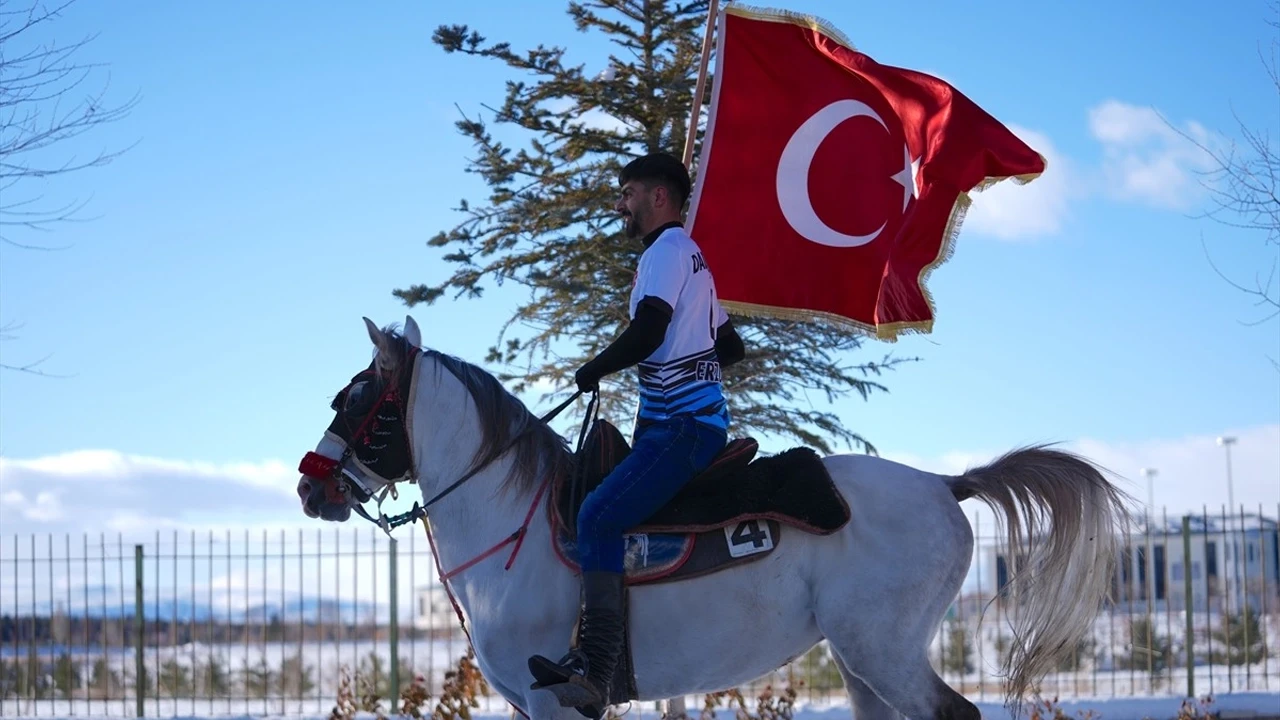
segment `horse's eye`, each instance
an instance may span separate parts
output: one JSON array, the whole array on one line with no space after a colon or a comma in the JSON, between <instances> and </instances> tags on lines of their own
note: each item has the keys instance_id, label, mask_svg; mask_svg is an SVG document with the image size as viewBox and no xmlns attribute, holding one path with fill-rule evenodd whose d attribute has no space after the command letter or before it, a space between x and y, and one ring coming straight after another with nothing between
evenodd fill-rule
<instances>
[{"instance_id":1,"label":"horse's eye","mask_svg":"<svg viewBox=\"0 0 1280 720\"><path fill-rule=\"evenodd\" d=\"M367 413L371 409L375 392L368 381L360 381L351 386L346 398L344 411L348 413L357 414Z\"/></svg>"}]
</instances>

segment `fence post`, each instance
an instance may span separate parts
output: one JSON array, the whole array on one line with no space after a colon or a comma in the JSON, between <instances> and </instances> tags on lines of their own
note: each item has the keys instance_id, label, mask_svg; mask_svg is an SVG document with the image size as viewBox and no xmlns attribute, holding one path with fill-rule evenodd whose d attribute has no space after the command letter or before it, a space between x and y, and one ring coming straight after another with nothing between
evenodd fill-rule
<instances>
[{"instance_id":1,"label":"fence post","mask_svg":"<svg viewBox=\"0 0 1280 720\"><path fill-rule=\"evenodd\" d=\"M397 542L395 538L391 538L389 545L389 558L390 608L389 631L390 653L391 658L390 673L391 692L390 705L392 714L398 714L398 703L400 692L400 672L398 646L398 577Z\"/></svg>"},{"instance_id":2,"label":"fence post","mask_svg":"<svg viewBox=\"0 0 1280 720\"><path fill-rule=\"evenodd\" d=\"M143 544L135 544L135 603L133 628L135 651L135 674L136 716L140 718L145 715L145 691L144 638L144 585L143 581L144 561Z\"/></svg>"},{"instance_id":3,"label":"fence post","mask_svg":"<svg viewBox=\"0 0 1280 720\"><path fill-rule=\"evenodd\" d=\"M1182 518L1182 526L1184 585L1185 617L1185 643L1187 682L1187 698L1195 698L1194 669L1194 651L1193 592L1191 566L1191 549L1190 516L1185 514Z\"/></svg>"}]
</instances>

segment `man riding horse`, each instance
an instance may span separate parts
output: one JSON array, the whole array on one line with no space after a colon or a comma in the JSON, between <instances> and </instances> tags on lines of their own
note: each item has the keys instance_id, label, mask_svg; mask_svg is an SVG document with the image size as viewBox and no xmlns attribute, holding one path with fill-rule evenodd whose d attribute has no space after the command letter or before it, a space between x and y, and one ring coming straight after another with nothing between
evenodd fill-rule
<instances>
[{"instance_id":1,"label":"man riding horse","mask_svg":"<svg viewBox=\"0 0 1280 720\"><path fill-rule=\"evenodd\" d=\"M582 613L578 644L557 663L537 654L528 659L535 689L548 688L564 707L605 706L609 687L623 641L624 531L643 522L670 500L725 447L730 419L721 383L721 369L745 357L743 343L718 300L714 280L697 244L685 231L680 218L692 185L686 167L672 155L657 152L634 160L624 167L619 178L620 196L614 208L623 216L627 238L642 237L644 246L629 299L630 325L613 343L577 371L574 379L580 391L595 392L602 377L638 365L639 400L631 451L584 501L576 522L582 579Z\"/></svg>"}]
</instances>

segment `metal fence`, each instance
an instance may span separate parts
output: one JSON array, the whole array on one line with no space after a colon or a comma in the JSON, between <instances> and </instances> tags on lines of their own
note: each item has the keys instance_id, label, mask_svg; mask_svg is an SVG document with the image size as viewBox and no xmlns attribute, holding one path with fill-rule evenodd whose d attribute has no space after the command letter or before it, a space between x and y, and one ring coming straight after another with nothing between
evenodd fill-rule
<instances>
[{"instance_id":1,"label":"metal fence","mask_svg":"<svg viewBox=\"0 0 1280 720\"><path fill-rule=\"evenodd\" d=\"M438 582L427 542L419 531L391 540L375 528L327 527L314 530L157 533L143 542L127 542L124 535L70 536L39 535L0 537L0 716L149 716L245 714L324 714L333 709L344 666L393 710L396 696L417 676L436 697L448 672L467 654L468 643ZM1280 691L1280 569L1275 516L1241 511L1160 518L1126 542L1108 603L1075 657L1041 683L1042 694L1063 699L1144 695L1199 695L1250 690ZM934 640L931 658L944 680L975 701L1000 701L1003 690L998 665L1011 640L1002 590L1007 564L992 523L974 515L977 546L970 576ZM800 702L844 702L842 681L822 644L807 655L740 690L749 698L767 685L798 687ZM505 714L509 707L497 696L483 699L480 710Z\"/></svg>"}]
</instances>

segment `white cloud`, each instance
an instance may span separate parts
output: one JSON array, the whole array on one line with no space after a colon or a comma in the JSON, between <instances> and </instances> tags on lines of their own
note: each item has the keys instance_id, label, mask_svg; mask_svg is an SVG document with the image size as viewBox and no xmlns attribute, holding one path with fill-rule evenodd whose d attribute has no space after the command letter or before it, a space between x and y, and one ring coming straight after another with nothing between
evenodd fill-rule
<instances>
[{"instance_id":1,"label":"white cloud","mask_svg":"<svg viewBox=\"0 0 1280 720\"><path fill-rule=\"evenodd\" d=\"M94 480L127 478L141 476L180 475L221 479L262 488L291 492L292 486L281 483L281 479L294 475L293 469L278 461L272 460L260 463L243 462L222 464L198 461L175 460L124 454L110 450L79 450L27 460L17 461L0 459L0 469L24 470L68 479L89 478Z\"/></svg>"},{"instance_id":2,"label":"white cloud","mask_svg":"<svg viewBox=\"0 0 1280 720\"><path fill-rule=\"evenodd\" d=\"M1147 502L1148 483L1141 473L1143 466L1157 470L1151 485L1157 512L1166 509L1171 516L1189 512L1221 513L1228 506L1227 451L1217 444L1215 434L1117 444L1087 438L1078 443L1079 449L1094 460L1131 481L1130 490L1141 503ZM1226 433L1239 439L1231 450L1232 502L1237 513L1243 504L1246 513L1261 512L1275 518L1280 501L1280 425L1267 425Z\"/></svg>"},{"instance_id":3,"label":"white cloud","mask_svg":"<svg viewBox=\"0 0 1280 720\"><path fill-rule=\"evenodd\" d=\"M1011 179L1003 181L983 191L971 193L973 202L965 218L962 232L971 231L1004 240L1016 240L1054 234L1060 231L1068 213L1068 205L1075 179L1068 162L1058 151L1050 139L1044 133L1007 123L1008 128L1029 146L1043 155L1046 161L1046 171L1030 183L1023 185Z\"/></svg>"},{"instance_id":4,"label":"white cloud","mask_svg":"<svg viewBox=\"0 0 1280 720\"><path fill-rule=\"evenodd\" d=\"M37 494L34 504L24 510L26 517L39 522L48 522L63 518L63 512L59 493L55 493L47 491L42 491Z\"/></svg>"},{"instance_id":5,"label":"white cloud","mask_svg":"<svg viewBox=\"0 0 1280 720\"><path fill-rule=\"evenodd\" d=\"M282 529L331 532L335 525L304 517L295 494L296 472L280 461L213 463L133 456L111 451L78 451L30 459L0 458L0 525L6 533L119 532L151 540L157 530L238 531L266 526L275 533ZM1147 487L1140 469L1151 466L1159 470L1154 483L1155 504L1173 516L1208 506L1210 512L1220 511L1227 501L1225 455L1214 434L1127 442L1085 438L1063 443L1115 473L1138 504L1146 503ZM1235 505L1275 515L1280 498L1280 423L1228 431L1239 439L1231 451ZM1008 447L959 449L929 458L884 448L884 456L925 470L952 473L989 461ZM410 491L383 506L385 511L397 512L411 505L416 495Z\"/></svg>"},{"instance_id":6,"label":"white cloud","mask_svg":"<svg viewBox=\"0 0 1280 720\"><path fill-rule=\"evenodd\" d=\"M1216 162L1202 147L1218 150L1224 140L1192 119L1175 128L1153 108L1110 99L1088 110L1087 117L1089 133L1101 145L1102 157L1098 166L1080 167L1058 151L1052 140L1044 133L1007 122L1010 130L1047 159L1046 173L1025 186L1009 180L972 195L973 201L962 229L1003 240L1030 239L1059 233L1069 218L1072 202L1099 194L1115 200L1138 203L1162 210L1186 211L1205 195L1202 173L1213 171Z\"/></svg>"},{"instance_id":7,"label":"white cloud","mask_svg":"<svg viewBox=\"0 0 1280 720\"><path fill-rule=\"evenodd\" d=\"M1215 141L1201 124L1191 121L1179 130L1173 128L1154 108L1109 100L1089 110L1089 126L1093 137L1101 143L1103 151L1102 180L1111 196L1122 200L1137 201L1163 209L1184 210L1191 206L1203 191L1196 174L1213 168L1212 157L1197 145L1210 146Z\"/></svg>"},{"instance_id":8,"label":"white cloud","mask_svg":"<svg viewBox=\"0 0 1280 720\"><path fill-rule=\"evenodd\" d=\"M378 601L385 620L387 537L358 516L342 525L309 518L302 511L296 494L297 472L280 460L221 463L131 455L109 450L82 450L32 458L0 458L0 557L14 557L13 537L19 537L16 554L26 559L31 536L37 538L36 556L43 563L46 536L53 539L55 601L70 587L77 608L82 596L91 596L91 608L102 603L114 607L120 597L133 597L132 544L143 544L148 603L155 597L160 612L237 614L286 603L288 613L296 613L300 599L339 596L344 603ZM419 527L404 527L394 533L400 543L401 607L406 613L413 608L413 586L435 576L434 562ZM51 603L43 575L34 588L26 577L19 579L12 592L25 605ZM69 536L70 555L79 557L81 538L87 539L87 568L82 575L78 564L67 574L63 561L63 535ZM382 505L387 513L404 512L422 495L404 487L400 499ZM115 560L119 556L128 562L117 575Z\"/></svg>"},{"instance_id":9,"label":"white cloud","mask_svg":"<svg viewBox=\"0 0 1280 720\"><path fill-rule=\"evenodd\" d=\"M299 524L310 527L315 521L303 516L296 494L297 473L282 461L214 463L130 455L110 450L80 450L29 459L0 458L0 525L8 532L118 532L128 535L153 533L157 530L240 527L252 526L263 519L275 526Z\"/></svg>"},{"instance_id":10,"label":"white cloud","mask_svg":"<svg viewBox=\"0 0 1280 720\"><path fill-rule=\"evenodd\" d=\"M45 491L38 492L30 503L23 492L15 490L8 490L0 494L0 506L9 506L26 518L40 522L45 522L60 519L63 514L60 498L60 493Z\"/></svg>"}]
</instances>

